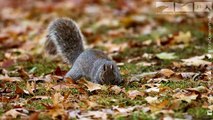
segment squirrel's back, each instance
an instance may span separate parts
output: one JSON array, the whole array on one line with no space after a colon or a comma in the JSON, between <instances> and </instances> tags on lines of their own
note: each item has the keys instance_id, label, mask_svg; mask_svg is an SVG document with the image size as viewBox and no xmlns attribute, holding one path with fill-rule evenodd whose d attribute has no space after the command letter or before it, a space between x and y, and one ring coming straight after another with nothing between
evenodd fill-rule
<instances>
[{"instance_id":1,"label":"squirrel's back","mask_svg":"<svg viewBox=\"0 0 213 120\"><path fill-rule=\"evenodd\" d=\"M53 21L48 27L48 32L46 44L45 46L48 53L53 54L59 53L63 57L65 61L71 64L75 63L74 62L80 54L84 51L83 44L83 36L79 28L73 20L66 18L61 18Z\"/></svg>"}]
</instances>

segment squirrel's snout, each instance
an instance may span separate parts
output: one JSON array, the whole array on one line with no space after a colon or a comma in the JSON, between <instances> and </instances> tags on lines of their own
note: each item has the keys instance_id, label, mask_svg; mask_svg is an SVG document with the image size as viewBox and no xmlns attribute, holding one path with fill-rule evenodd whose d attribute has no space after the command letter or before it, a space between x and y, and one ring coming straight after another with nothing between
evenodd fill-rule
<instances>
[{"instance_id":1,"label":"squirrel's snout","mask_svg":"<svg viewBox=\"0 0 213 120\"><path fill-rule=\"evenodd\" d=\"M123 80L121 79L116 79L112 81L111 84L115 85L119 85L123 83Z\"/></svg>"}]
</instances>

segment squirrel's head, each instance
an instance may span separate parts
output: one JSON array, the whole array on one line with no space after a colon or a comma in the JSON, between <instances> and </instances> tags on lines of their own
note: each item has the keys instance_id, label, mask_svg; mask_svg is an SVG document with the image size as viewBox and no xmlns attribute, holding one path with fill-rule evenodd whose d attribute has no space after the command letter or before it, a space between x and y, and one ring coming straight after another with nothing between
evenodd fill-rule
<instances>
[{"instance_id":1,"label":"squirrel's head","mask_svg":"<svg viewBox=\"0 0 213 120\"><path fill-rule=\"evenodd\" d=\"M120 73L118 69L118 68L115 63L110 61L110 62L103 64L100 69L101 69L99 73L98 72L99 83L102 84L110 84L117 85L121 83L122 81Z\"/></svg>"}]
</instances>

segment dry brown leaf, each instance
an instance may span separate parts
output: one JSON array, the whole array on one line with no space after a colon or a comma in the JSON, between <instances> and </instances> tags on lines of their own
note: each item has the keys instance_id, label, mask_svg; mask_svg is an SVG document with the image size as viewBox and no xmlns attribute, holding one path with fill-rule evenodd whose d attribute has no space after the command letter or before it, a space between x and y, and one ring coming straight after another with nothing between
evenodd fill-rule
<instances>
[{"instance_id":1,"label":"dry brown leaf","mask_svg":"<svg viewBox=\"0 0 213 120\"><path fill-rule=\"evenodd\" d=\"M23 89L21 89L17 84L16 87L15 93L17 94L21 94L25 93Z\"/></svg>"},{"instance_id":2,"label":"dry brown leaf","mask_svg":"<svg viewBox=\"0 0 213 120\"><path fill-rule=\"evenodd\" d=\"M213 105L211 105L209 106L208 107L212 112L213 110Z\"/></svg>"},{"instance_id":3,"label":"dry brown leaf","mask_svg":"<svg viewBox=\"0 0 213 120\"><path fill-rule=\"evenodd\" d=\"M151 66L156 64L156 62L140 62L135 65L144 66Z\"/></svg>"},{"instance_id":4,"label":"dry brown leaf","mask_svg":"<svg viewBox=\"0 0 213 120\"><path fill-rule=\"evenodd\" d=\"M122 90L119 86L115 85L114 86L110 88L115 94L119 94Z\"/></svg>"},{"instance_id":5,"label":"dry brown leaf","mask_svg":"<svg viewBox=\"0 0 213 120\"><path fill-rule=\"evenodd\" d=\"M169 77L174 74L174 71L173 71L169 69L161 69L159 73L166 77Z\"/></svg>"},{"instance_id":6,"label":"dry brown leaf","mask_svg":"<svg viewBox=\"0 0 213 120\"><path fill-rule=\"evenodd\" d=\"M64 103L64 97L59 93L55 93L52 97L53 104L51 106L49 105L44 106L48 109L48 114L53 118L51 119L55 119L58 117L56 116L68 117L66 116L67 114L64 108L65 106L66 105L62 103ZM62 119L64 119L63 117Z\"/></svg>"},{"instance_id":7,"label":"dry brown leaf","mask_svg":"<svg viewBox=\"0 0 213 120\"><path fill-rule=\"evenodd\" d=\"M10 98L8 97L0 96L0 102L9 102L10 100Z\"/></svg>"},{"instance_id":8,"label":"dry brown leaf","mask_svg":"<svg viewBox=\"0 0 213 120\"><path fill-rule=\"evenodd\" d=\"M30 77L28 73L22 68L18 69L18 71L21 77L24 79L24 78L29 79Z\"/></svg>"},{"instance_id":9,"label":"dry brown leaf","mask_svg":"<svg viewBox=\"0 0 213 120\"><path fill-rule=\"evenodd\" d=\"M175 67L179 68L183 65L179 62L172 62L174 66Z\"/></svg>"},{"instance_id":10,"label":"dry brown leaf","mask_svg":"<svg viewBox=\"0 0 213 120\"><path fill-rule=\"evenodd\" d=\"M62 69L58 66L55 70L54 73L55 75L60 76L64 76L66 73L66 71L60 70Z\"/></svg>"},{"instance_id":11,"label":"dry brown leaf","mask_svg":"<svg viewBox=\"0 0 213 120\"><path fill-rule=\"evenodd\" d=\"M160 92L160 89L157 87L152 87L148 89L145 91L148 93L154 92L156 93Z\"/></svg>"},{"instance_id":12,"label":"dry brown leaf","mask_svg":"<svg viewBox=\"0 0 213 120\"><path fill-rule=\"evenodd\" d=\"M104 47L108 49L106 50L110 53L119 51L123 51L124 49L128 47L128 43L116 44L112 43L112 41L108 41L107 43L102 43L102 41L101 41L98 43L96 44Z\"/></svg>"},{"instance_id":13,"label":"dry brown leaf","mask_svg":"<svg viewBox=\"0 0 213 120\"><path fill-rule=\"evenodd\" d=\"M106 112L100 111L88 111L87 113L83 113L81 116L81 120L82 119L88 120L86 119L90 120L89 117L94 118L92 119L96 119L107 120L107 116Z\"/></svg>"},{"instance_id":14,"label":"dry brown leaf","mask_svg":"<svg viewBox=\"0 0 213 120\"><path fill-rule=\"evenodd\" d=\"M19 77L12 77L4 76L0 76L0 80L8 82L15 82L24 81Z\"/></svg>"},{"instance_id":15,"label":"dry brown leaf","mask_svg":"<svg viewBox=\"0 0 213 120\"><path fill-rule=\"evenodd\" d=\"M164 109L162 108L166 108L169 102L168 100L165 100L161 102L156 104L152 104L150 107L151 111L153 112L154 111L158 111Z\"/></svg>"},{"instance_id":16,"label":"dry brown leaf","mask_svg":"<svg viewBox=\"0 0 213 120\"><path fill-rule=\"evenodd\" d=\"M1 119L7 119L8 117L17 118L18 116L27 117L28 115L27 114L29 113L26 109L22 108L18 108L16 109L12 109L8 111L2 115Z\"/></svg>"},{"instance_id":17,"label":"dry brown leaf","mask_svg":"<svg viewBox=\"0 0 213 120\"><path fill-rule=\"evenodd\" d=\"M28 82L27 81L26 89L30 94L34 95L34 90L36 90L36 83L35 82L31 82L31 84Z\"/></svg>"},{"instance_id":18,"label":"dry brown leaf","mask_svg":"<svg viewBox=\"0 0 213 120\"><path fill-rule=\"evenodd\" d=\"M213 104L213 96L209 96L208 98L208 102L209 104Z\"/></svg>"},{"instance_id":19,"label":"dry brown leaf","mask_svg":"<svg viewBox=\"0 0 213 120\"><path fill-rule=\"evenodd\" d=\"M91 101L87 100L85 101L88 106L89 109L99 106L97 105L99 104L94 101Z\"/></svg>"},{"instance_id":20,"label":"dry brown leaf","mask_svg":"<svg viewBox=\"0 0 213 120\"><path fill-rule=\"evenodd\" d=\"M29 120L38 120L39 118L39 112L35 112L33 113L29 116Z\"/></svg>"},{"instance_id":21,"label":"dry brown leaf","mask_svg":"<svg viewBox=\"0 0 213 120\"><path fill-rule=\"evenodd\" d=\"M162 82L166 82L171 81L169 79L161 78L153 78L155 79L151 79L146 82L149 83L157 83L157 84Z\"/></svg>"},{"instance_id":22,"label":"dry brown leaf","mask_svg":"<svg viewBox=\"0 0 213 120\"><path fill-rule=\"evenodd\" d=\"M85 80L84 79L84 84L88 89L88 91L93 92L91 91L100 90L101 89L101 85L99 84L93 83L89 81Z\"/></svg>"},{"instance_id":23,"label":"dry brown leaf","mask_svg":"<svg viewBox=\"0 0 213 120\"><path fill-rule=\"evenodd\" d=\"M127 92L127 96L133 100L134 99L138 96L144 96L144 93L141 92L137 90L131 90Z\"/></svg>"},{"instance_id":24,"label":"dry brown leaf","mask_svg":"<svg viewBox=\"0 0 213 120\"><path fill-rule=\"evenodd\" d=\"M195 88L188 88L185 90L192 91L203 93L208 91L206 87L202 86L199 86Z\"/></svg>"},{"instance_id":25,"label":"dry brown leaf","mask_svg":"<svg viewBox=\"0 0 213 120\"><path fill-rule=\"evenodd\" d=\"M181 73L176 73L176 74L181 76L181 77L185 79L188 78L193 78L193 76L197 73L191 72L183 72Z\"/></svg>"},{"instance_id":26,"label":"dry brown leaf","mask_svg":"<svg viewBox=\"0 0 213 120\"><path fill-rule=\"evenodd\" d=\"M64 81L69 84L74 84L76 82L74 80L68 77L66 77L65 76Z\"/></svg>"},{"instance_id":27,"label":"dry brown leaf","mask_svg":"<svg viewBox=\"0 0 213 120\"><path fill-rule=\"evenodd\" d=\"M171 102L170 108L174 110L179 109L179 108L181 104L181 100L177 99L173 100Z\"/></svg>"},{"instance_id":28,"label":"dry brown leaf","mask_svg":"<svg viewBox=\"0 0 213 120\"><path fill-rule=\"evenodd\" d=\"M165 116L163 120L170 120L173 119L169 116L167 115L173 115L174 113L174 111L172 110L159 110L161 111L157 111L152 114L153 115L163 114Z\"/></svg>"},{"instance_id":29,"label":"dry brown leaf","mask_svg":"<svg viewBox=\"0 0 213 120\"><path fill-rule=\"evenodd\" d=\"M120 113L125 114L132 111L136 108L139 106L135 106L131 107L132 106L125 108L119 108L118 106L114 106L113 109L114 110L116 110Z\"/></svg>"},{"instance_id":30,"label":"dry brown leaf","mask_svg":"<svg viewBox=\"0 0 213 120\"><path fill-rule=\"evenodd\" d=\"M69 84L59 84L52 87L52 88L57 91L59 91L66 88L70 88L71 85Z\"/></svg>"},{"instance_id":31,"label":"dry brown leaf","mask_svg":"<svg viewBox=\"0 0 213 120\"><path fill-rule=\"evenodd\" d=\"M179 32L178 36L174 36L174 41L173 39L172 43L180 43L189 44L192 40L191 32L189 31L188 31L185 33L181 31L182 32Z\"/></svg>"},{"instance_id":32,"label":"dry brown leaf","mask_svg":"<svg viewBox=\"0 0 213 120\"><path fill-rule=\"evenodd\" d=\"M175 94L174 93L173 98L185 101L189 103L191 103L192 100L196 100L198 96L198 95L193 92L191 93L183 92L179 92Z\"/></svg>"},{"instance_id":33,"label":"dry brown leaf","mask_svg":"<svg viewBox=\"0 0 213 120\"><path fill-rule=\"evenodd\" d=\"M192 57L187 59L182 59L184 65L190 66L194 66L207 65L211 65L212 63L208 61L202 60L206 57L204 56L194 56L196 57Z\"/></svg>"},{"instance_id":34,"label":"dry brown leaf","mask_svg":"<svg viewBox=\"0 0 213 120\"><path fill-rule=\"evenodd\" d=\"M144 99L150 104L156 103L159 102L158 99L157 95L156 97L153 97L149 96Z\"/></svg>"}]
</instances>

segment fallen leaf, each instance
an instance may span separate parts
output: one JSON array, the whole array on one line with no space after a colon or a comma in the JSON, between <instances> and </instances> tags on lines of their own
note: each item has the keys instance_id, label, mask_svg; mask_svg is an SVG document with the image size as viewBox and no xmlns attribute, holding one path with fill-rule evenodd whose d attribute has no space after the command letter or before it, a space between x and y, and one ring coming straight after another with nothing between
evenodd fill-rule
<instances>
[{"instance_id":1,"label":"fallen leaf","mask_svg":"<svg viewBox=\"0 0 213 120\"><path fill-rule=\"evenodd\" d=\"M136 98L138 96L143 96L145 94L137 90L131 90L127 92L129 98L133 99L132 100Z\"/></svg>"},{"instance_id":2,"label":"fallen leaf","mask_svg":"<svg viewBox=\"0 0 213 120\"><path fill-rule=\"evenodd\" d=\"M158 97L156 97L158 96L154 97L149 96L144 99L150 104L157 103L158 101Z\"/></svg>"},{"instance_id":3,"label":"fallen leaf","mask_svg":"<svg viewBox=\"0 0 213 120\"><path fill-rule=\"evenodd\" d=\"M198 95L193 92L191 93L183 92L179 92L175 94L174 93L173 98L174 98L185 101L189 103L191 103L192 100L196 100L198 96Z\"/></svg>"},{"instance_id":4,"label":"fallen leaf","mask_svg":"<svg viewBox=\"0 0 213 120\"><path fill-rule=\"evenodd\" d=\"M152 104L150 107L150 108L152 112L161 110L167 107L167 106L169 102L168 100L164 100L161 102L156 104Z\"/></svg>"},{"instance_id":5,"label":"fallen leaf","mask_svg":"<svg viewBox=\"0 0 213 120\"><path fill-rule=\"evenodd\" d=\"M89 81L85 80L84 79L84 84L88 89L88 91L93 92L91 91L100 90L101 89L101 85L99 84L93 83Z\"/></svg>"},{"instance_id":6,"label":"fallen leaf","mask_svg":"<svg viewBox=\"0 0 213 120\"><path fill-rule=\"evenodd\" d=\"M208 99L208 103L213 104L213 96L209 96Z\"/></svg>"},{"instance_id":7,"label":"fallen leaf","mask_svg":"<svg viewBox=\"0 0 213 120\"><path fill-rule=\"evenodd\" d=\"M114 106L113 109L114 110L116 110L120 113L125 114L134 110L137 106L132 106L125 108L119 108L118 106Z\"/></svg>"},{"instance_id":8,"label":"fallen leaf","mask_svg":"<svg viewBox=\"0 0 213 120\"><path fill-rule=\"evenodd\" d=\"M88 110L89 109L99 106L97 105L99 104L94 101L91 101L87 100L85 101L88 106Z\"/></svg>"},{"instance_id":9,"label":"fallen leaf","mask_svg":"<svg viewBox=\"0 0 213 120\"><path fill-rule=\"evenodd\" d=\"M212 112L213 110L213 105L211 105L209 106L208 107Z\"/></svg>"},{"instance_id":10,"label":"fallen leaf","mask_svg":"<svg viewBox=\"0 0 213 120\"><path fill-rule=\"evenodd\" d=\"M15 93L17 94L21 94L25 93L23 89L21 89L17 84L16 87Z\"/></svg>"},{"instance_id":11,"label":"fallen leaf","mask_svg":"<svg viewBox=\"0 0 213 120\"><path fill-rule=\"evenodd\" d=\"M83 113L81 116L81 119L88 119L88 117L92 117L94 119L95 118L96 119L100 118L99 119L103 120L107 120L107 114L105 112L99 111L88 111L87 113Z\"/></svg>"},{"instance_id":12,"label":"fallen leaf","mask_svg":"<svg viewBox=\"0 0 213 120\"><path fill-rule=\"evenodd\" d=\"M169 115L173 115L174 113L174 111L172 110L159 110L161 111L157 111L152 114L153 115L163 114L164 116L167 115L168 116ZM171 118L172 117L168 117L168 119L162 119L165 120L170 120Z\"/></svg>"},{"instance_id":13,"label":"fallen leaf","mask_svg":"<svg viewBox=\"0 0 213 120\"><path fill-rule=\"evenodd\" d=\"M18 70L18 71L20 75L20 77L22 77L24 79L29 79L30 77L28 73L22 68L21 68L19 69Z\"/></svg>"},{"instance_id":14,"label":"fallen leaf","mask_svg":"<svg viewBox=\"0 0 213 120\"><path fill-rule=\"evenodd\" d=\"M149 83L155 83L168 82L169 80L170 79L160 78L153 78L155 79L151 79L146 82Z\"/></svg>"},{"instance_id":15,"label":"fallen leaf","mask_svg":"<svg viewBox=\"0 0 213 120\"><path fill-rule=\"evenodd\" d=\"M190 91L201 92L199 93L207 92L208 91L206 87L202 86L199 86L195 88L187 88L186 90Z\"/></svg>"},{"instance_id":16,"label":"fallen leaf","mask_svg":"<svg viewBox=\"0 0 213 120\"><path fill-rule=\"evenodd\" d=\"M119 86L115 85L114 86L110 88L115 94L119 94L122 90Z\"/></svg>"},{"instance_id":17,"label":"fallen leaf","mask_svg":"<svg viewBox=\"0 0 213 120\"><path fill-rule=\"evenodd\" d=\"M192 57L187 59L182 59L184 65L191 66L196 66L205 65L209 65L213 63L203 60L205 58L202 56L194 56L196 57Z\"/></svg>"},{"instance_id":18,"label":"fallen leaf","mask_svg":"<svg viewBox=\"0 0 213 120\"><path fill-rule=\"evenodd\" d=\"M156 62L140 62L135 65L144 66L151 66L156 64Z\"/></svg>"},{"instance_id":19,"label":"fallen leaf","mask_svg":"<svg viewBox=\"0 0 213 120\"><path fill-rule=\"evenodd\" d=\"M29 120L38 120L39 118L39 112L35 112L33 113L29 116Z\"/></svg>"},{"instance_id":20,"label":"fallen leaf","mask_svg":"<svg viewBox=\"0 0 213 120\"><path fill-rule=\"evenodd\" d=\"M3 68L7 68L15 64L14 60L8 59L10 60L4 60L1 66Z\"/></svg>"},{"instance_id":21,"label":"fallen leaf","mask_svg":"<svg viewBox=\"0 0 213 120\"><path fill-rule=\"evenodd\" d=\"M19 77L12 77L4 76L0 76L0 80L7 82L15 82L24 81Z\"/></svg>"},{"instance_id":22,"label":"fallen leaf","mask_svg":"<svg viewBox=\"0 0 213 120\"><path fill-rule=\"evenodd\" d=\"M158 87L152 87L146 90L147 93L154 92L158 93L160 90Z\"/></svg>"},{"instance_id":23,"label":"fallen leaf","mask_svg":"<svg viewBox=\"0 0 213 120\"><path fill-rule=\"evenodd\" d=\"M175 43L180 43L189 44L192 40L191 32L189 31L188 31L185 33L181 31L180 31L178 35L176 36L174 36L174 40L172 41L173 45Z\"/></svg>"},{"instance_id":24,"label":"fallen leaf","mask_svg":"<svg viewBox=\"0 0 213 120\"><path fill-rule=\"evenodd\" d=\"M64 76L66 73L66 71L60 70L62 69L58 66L55 70L54 73L55 75L60 76Z\"/></svg>"},{"instance_id":25,"label":"fallen leaf","mask_svg":"<svg viewBox=\"0 0 213 120\"><path fill-rule=\"evenodd\" d=\"M180 74L182 78L186 79L189 78L193 78L193 76L197 73L191 72L183 72L181 73L176 73L177 75Z\"/></svg>"},{"instance_id":26,"label":"fallen leaf","mask_svg":"<svg viewBox=\"0 0 213 120\"><path fill-rule=\"evenodd\" d=\"M169 77L174 74L174 71L173 71L169 69L161 69L159 73L166 77Z\"/></svg>"},{"instance_id":27,"label":"fallen leaf","mask_svg":"<svg viewBox=\"0 0 213 120\"><path fill-rule=\"evenodd\" d=\"M69 84L59 84L52 87L52 88L57 91L59 91L66 88L70 88L71 85Z\"/></svg>"},{"instance_id":28,"label":"fallen leaf","mask_svg":"<svg viewBox=\"0 0 213 120\"><path fill-rule=\"evenodd\" d=\"M55 119L59 116L64 117L62 118L63 120L65 116L66 117L67 114L66 113L65 108L64 110L65 105L68 105L63 103L65 103L64 98L60 93L55 93L51 98L53 103L51 104L53 105L47 105L43 104L48 110L48 114L53 118L51 119Z\"/></svg>"},{"instance_id":29,"label":"fallen leaf","mask_svg":"<svg viewBox=\"0 0 213 120\"><path fill-rule=\"evenodd\" d=\"M176 53L171 53L161 52L163 53L156 54L157 58L164 60L168 60L177 59L178 57L174 54Z\"/></svg>"},{"instance_id":30,"label":"fallen leaf","mask_svg":"<svg viewBox=\"0 0 213 120\"><path fill-rule=\"evenodd\" d=\"M27 81L26 89L30 94L34 95L34 90L36 90L36 83L35 82L31 82L31 84L28 82Z\"/></svg>"},{"instance_id":31,"label":"fallen leaf","mask_svg":"<svg viewBox=\"0 0 213 120\"><path fill-rule=\"evenodd\" d=\"M26 109L22 108L15 108L17 109L12 109L8 111L2 115L1 119L7 119L8 117L17 118L18 116L27 117L28 115L27 114L29 113Z\"/></svg>"}]
</instances>

